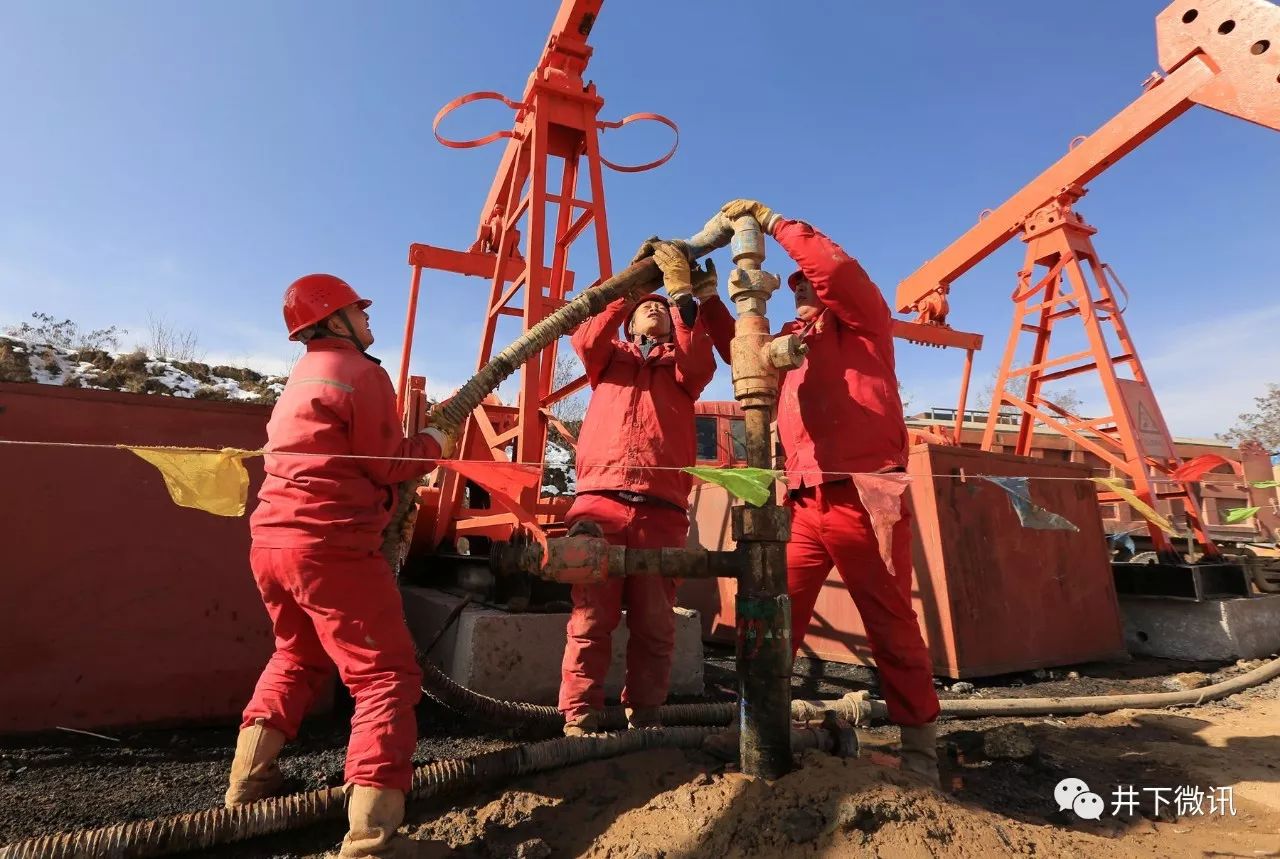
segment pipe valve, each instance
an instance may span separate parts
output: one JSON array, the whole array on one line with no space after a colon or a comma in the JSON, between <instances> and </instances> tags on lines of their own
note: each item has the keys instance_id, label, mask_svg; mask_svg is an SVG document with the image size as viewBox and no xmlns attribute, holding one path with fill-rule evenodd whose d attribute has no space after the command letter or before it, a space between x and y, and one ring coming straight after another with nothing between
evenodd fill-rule
<instances>
[{"instance_id":1,"label":"pipe valve","mask_svg":"<svg viewBox=\"0 0 1280 859\"><path fill-rule=\"evenodd\" d=\"M764 359L767 364L777 369L785 371L799 368L804 362L808 349L807 345L795 334L787 334L771 340L765 348L765 354Z\"/></svg>"}]
</instances>

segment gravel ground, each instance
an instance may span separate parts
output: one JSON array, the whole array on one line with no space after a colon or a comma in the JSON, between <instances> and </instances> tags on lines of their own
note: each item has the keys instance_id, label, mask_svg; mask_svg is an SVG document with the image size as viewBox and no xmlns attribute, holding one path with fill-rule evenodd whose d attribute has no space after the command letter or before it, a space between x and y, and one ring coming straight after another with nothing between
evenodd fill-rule
<instances>
[{"instance_id":1,"label":"gravel ground","mask_svg":"<svg viewBox=\"0 0 1280 859\"><path fill-rule=\"evenodd\" d=\"M203 809L220 803L236 735L232 724L175 729L114 732L117 742L61 732L0 740L0 843L67 830ZM1092 664L977 680L968 685L937 681L940 698L1022 697L1168 691L1172 677L1187 672L1202 672L1210 683L1245 670L1239 666L1216 663L1191 663L1139 658L1128 662ZM340 694L333 713L306 721L297 743L291 744L281 763L293 791L340 784L351 703ZM477 725L425 701L419 709L420 738L414 762L420 763L500 748L530 738ZM876 672L863 667L800 658L793 679L793 696L809 698L835 697L855 689L876 689ZM313 855L331 848L340 838L344 827L340 822L209 852L205 856L256 859ZM708 650L706 681L708 697L731 700L735 683L732 649L715 647ZM990 728L1008 720L989 719L946 724L940 732L949 736L951 753L961 755ZM1019 813L1017 784L1006 789L996 781L983 786L987 795L998 799L1003 813ZM866 743L891 745L897 736L891 726L863 731ZM1280 684L1272 683L1250 694L1276 696Z\"/></svg>"},{"instance_id":2,"label":"gravel ground","mask_svg":"<svg viewBox=\"0 0 1280 859\"><path fill-rule=\"evenodd\" d=\"M0 739L0 844L33 836L197 810L221 804L237 732L234 724L173 729L105 732L120 742L61 732ZM291 743L281 761L289 792L341 785L351 709L350 701L341 694L332 713L306 720L296 743ZM417 764L478 753L515 744L511 736L473 724L425 700L418 710L420 736L414 758ZM340 822L272 838L266 838L202 854L212 857L259 859L305 855L332 847L345 830Z\"/></svg>"}]
</instances>

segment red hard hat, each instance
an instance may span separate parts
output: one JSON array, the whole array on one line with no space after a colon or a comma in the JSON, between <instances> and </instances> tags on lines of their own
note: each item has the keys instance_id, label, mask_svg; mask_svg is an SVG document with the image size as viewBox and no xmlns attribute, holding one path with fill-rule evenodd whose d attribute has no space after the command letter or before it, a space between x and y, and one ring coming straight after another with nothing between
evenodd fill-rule
<instances>
[{"instance_id":1,"label":"red hard hat","mask_svg":"<svg viewBox=\"0 0 1280 859\"><path fill-rule=\"evenodd\" d=\"M657 301L667 306L670 313L671 302L665 294L655 292L642 297L638 300L628 316L624 329L627 335L630 336L631 322L635 314L644 303L651 301Z\"/></svg>"},{"instance_id":2,"label":"red hard hat","mask_svg":"<svg viewBox=\"0 0 1280 859\"><path fill-rule=\"evenodd\" d=\"M791 290L795 291L799 282L800 281L806 279L806 278L802 270L796 270L787 278L787 283Z\"/></svg>"},{"instance_id":3,"label":"red hard hat","mask_svg":"<svg viewBox=\"0 0 1280 859\"><path fill-rule=\"evenodd\" d=\"M351 286L336 276L325 274L311 274L295 280L284 293L283 313L290 340L296 340L298 333L319 322L338 310L354 303L362 309L372 305L371 301L360 297Z\"/></svg>"}]
</instances>

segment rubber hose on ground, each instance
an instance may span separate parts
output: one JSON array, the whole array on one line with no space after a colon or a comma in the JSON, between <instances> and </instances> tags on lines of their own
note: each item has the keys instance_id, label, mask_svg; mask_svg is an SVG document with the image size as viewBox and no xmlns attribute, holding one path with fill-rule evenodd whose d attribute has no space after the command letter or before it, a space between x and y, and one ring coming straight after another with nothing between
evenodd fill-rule
<instances>
[{"instance_id":1,"label":"rubber hose on ground","mask_svg":"<svg viewBox=\"0 0 1280 859\"><path fill-rule=\"evenodd\" d=\"M496 699L471 690L459 684L428 660L420 659L419 664L423 672L422 691L440 704L462 715L478 719L493 725L508 727L516 724L531 727L558 728L564 725L564 717L555 707Z\"/></svg>"},{"instance_id":2,"label":"rubber hose on ground","mask_svg":"<svg viewBox=\"0 0 1280 859\"><path fill-rule=\"evenodd\" d=\"M21 841L0 848L0 859L110 859L164 855L218 845L293 829L342 815L343 797L341 788L329 788L264 801L231 809L221 808ZM693 748L720 728L684 726L581 737L562 738L425 765L415 770L412 793L415 798L433 797L493 780L654 748L666 747ZM942 714L953 719L989 716L1072 715L1109 712L1120 709L1152 709L1181 704L1197 704L1215 700L1280 677L1279 657L1230 680L1199 689L1177 692L1055 698L999 699L980 701L942 701ZM853 721L861 724L866 704L873 719L887 716L883 702L847 696L838 702L792 702L806 709L844 703ZM816 745L813 734L792 734L796 750ZM734 705L691 705L699 707L716 708ZM485 699L501 706L511 703ZM448 680L457 689L476 695Z\"/></svg>"},{"instance_id":3,"label":"rubber hose on ground","mask_svg":"<svg viewBox=\"0 0 1280 859\"><path fill-rule=\"evenodd\" d=\"M1267 577L1265 568L1257 564L1250 564L1250 574L1254 584L1260 592L1268 594L1275 594L1280 593L1280 583L1274 585Z\"/></svg>"},{"instance_id":4,"label":"rubber hose on ground","mask_svg":"<svg viewBox=\"0 0 1280 859\"><path fill-rule=\"evenodd\" d=\"M429 661L421 660L420 665L423 671L423 692L439 703L458 713L500 726L518 725L558 730L564 726L564 717L555 707L496 699L476 692L459 684ZM736 703L728 702L666 705L659 708L658 718L664 725L675 726L701 725L706 726L725 726L732 721L736 713ZM606 707L603 727L607 729L624 729L627 723L624 707Z\"/></svg>"},{"instance_id":5,"label":"rubber hose on ground","mask_svg":"<svg viewBox=\"0 0 1280 859\"><path fill-rule=\"evenodd\" d=\"M971 700L948 700L940 702L942 716L953 718L973 718L989 716L1030 716L1100 714L1122 709L1155 709L1177 705L1195 705L1218 699L1280 677L1280 657L1233 679L1197 689L1173 692L1043 698ZM872 717L882 717L887 715L883 702L875 701L872 708Z\"/></svg>"},{"instance_id":6,"label":"rubber hose on ground","mask_svg":"<svg viewBox=\"0 0 1280 859\"><path fill-rule=\"evenodd\" d=\"M301 828L329 819L340 819L345 813L343 788L327 788L266 800L233 808L218 808L24 840L0 848L0 859L113 859L160 856L222 845ZM718 728L698 727L675 727L579 737L567 737L428 764L415 769L410 798L423 799L442 796L503 779L651 749L664 748L696 748ZM811 748L817 743L797 733L796 741Z\"/></svg>"},{"instance_id":7,"label":"rubber hose on ground","mask_svg":"<svg viewBox=\"0 0 1280 859\"><path fill-rule=\"evenodd\" d=\"M564 723L563 716L555 707L496 699L476 692L458 683L420 654L419 664L423 672L423 692L442 705L460 714L505 727L517 724L528 727L560 730ZM833 700L792 700L791 717L794 722L805 722L822 718L824 713L831 711L852 724L865 724L871 717L875 704L866 693L855 692ZM738 711L738 702L729 701L661 705L656 715L664 726L727 726L734 722ZM619 706L605 707L603 727L610 730L624 728L627 723L624 707Z\"/></svg>"}]
</instances>

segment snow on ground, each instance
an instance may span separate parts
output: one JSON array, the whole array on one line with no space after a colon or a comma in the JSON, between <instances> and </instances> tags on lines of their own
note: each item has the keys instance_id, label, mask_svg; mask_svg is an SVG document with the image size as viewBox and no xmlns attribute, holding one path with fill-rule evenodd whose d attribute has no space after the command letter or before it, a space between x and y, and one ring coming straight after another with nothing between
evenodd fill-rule
<instances>
[{"instance_id":1,"label":"snow on ground","mask_svg":"<svg viewBox=\"0 0 1280 859\"><path fill-rule=\"evenodd\" d=\"M118 390L191 398L267 403L273 403L283 390L285 377L265 375L245 368L214 367L198 362L154 360L140 352L109 352L93 350L73 350L27 340L10 335L0 337L0 350L7 350L10 358L1 368L0 381L23 381L102 390ZM25 357L30 378L22 378L21 361Z\"/></svg>"},{"instance_id":2,"label":"snow on ground","mask_svg":"<svg viewBox=\"0 0 1280 859\"><path fill-rule=\"evenodd\" d=\"M546 449L544 470L543 474L546 484L542 488L542 492L547 495L576 494L576 473L573 466L573 454L569 449L554 442L549 442Z\"/></svg>"}]
</instances>

